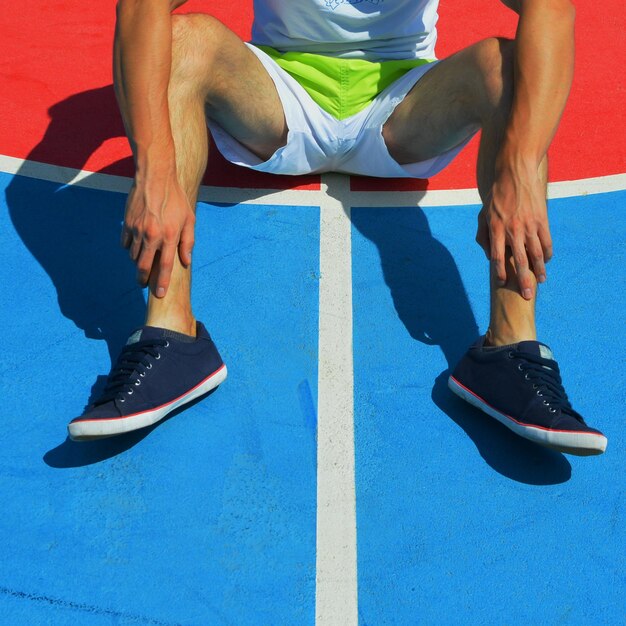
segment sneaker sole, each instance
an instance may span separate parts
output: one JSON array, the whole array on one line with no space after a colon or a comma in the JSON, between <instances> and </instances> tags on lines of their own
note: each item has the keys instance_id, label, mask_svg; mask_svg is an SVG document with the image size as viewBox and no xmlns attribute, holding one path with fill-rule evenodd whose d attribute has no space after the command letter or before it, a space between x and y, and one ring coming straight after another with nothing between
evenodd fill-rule
<instances>
[{"instance_id":1,"label":"sneaker sole","mask_svg":"<svg viewBox=\"0 0 626 626\"><path fill-rule=\"evenodd\" d=\"M79 420L72 422L68 425L69 438L75 441L84 441L105 438L129 432L155 424L164 418L171 412L216 388L227 378L226 364L221 367L189 391L175 399L154 409L125 416L112 418Z\"/></svg>"},{"instance_id":2,"label":"sneaker sole","mask_svg":"<svg viewBox=\"0 0 626 626\"><path fill-rule=\"evenodd\" d=\"M448 387L453 393L498 421L518 435L524 438L539 444L561 452L581 456L599 455L605 451L607 444L607 438L602 435L584 432L558 431L525 424L497 410L464 386L451 375L448 380Z\"/></svg>"}]
</instances>

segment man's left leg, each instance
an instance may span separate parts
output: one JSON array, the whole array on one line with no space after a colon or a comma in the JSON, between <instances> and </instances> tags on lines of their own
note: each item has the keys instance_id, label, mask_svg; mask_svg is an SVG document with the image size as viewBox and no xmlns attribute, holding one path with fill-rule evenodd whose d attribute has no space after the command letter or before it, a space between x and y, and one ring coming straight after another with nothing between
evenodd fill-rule
<instances>
[{"instance_id":1,"label":"man's left leg","mask_svg":"<svg viewBox=\"0 0 626 626\"><path fill-rule=\"evenodd\" d=\"M558 367L548 347L536 341L535 308L537 285L536 274L544 279L543 263L537 260L536 267L523 268L526 294L520 293L520 274L516 272L511 253L507 247L507 277L503 285L497 279L493 262L490 273L491 303L489 327L484 338L469 350L450 377L450 387L455 393L497 419L518 434L538 443L576 454L599 454L606 448L606 437L586 425L581 416L572 409L561 383ZM383 136L390 154L400 165L425 161L456 147L478 129L482 130L477 169L477 184L484 206L488 205L495 178L497 156L503 139L512 102L514 41L489 39L472 46L439 63L423 76L392 114L383 128ZM489 250L489 237L484 208L479 215L477 240L485 250ZM547 162L544 158L536 174L544 189L547 182ZM529 250L529 257L538 256Z\"/></svg>"}]
</instances>

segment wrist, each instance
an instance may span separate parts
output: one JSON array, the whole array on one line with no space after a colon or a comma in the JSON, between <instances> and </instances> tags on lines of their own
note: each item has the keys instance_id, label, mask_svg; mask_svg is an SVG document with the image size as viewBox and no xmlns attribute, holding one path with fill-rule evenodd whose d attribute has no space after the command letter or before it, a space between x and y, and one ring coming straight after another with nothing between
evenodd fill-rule
<instances>
[{"instance_id":1,"label":"wrist","mask_svg":"<svg viewBox=\"0 0 626 626\"><path fill-rule=\"evenodd\" d=\"M506 133L496 160L496 170L502 168L520 170L537 171L545 156L545 152L540 145L535 145L527 138L520 137L518 133L509 129Z\"/></svg>"},{"instance_id":2,"label":"wrist","mask_svg":"<svg viewBox=\"0 0 626 626\"><path fill-rule=\"evenodd\" d=\"M154 144L144 147L139 146L134 150L135 158L135 178L139 181L156 177L163 178L176 177L176 163L175 152L173 142L158 144Z\"/></svg>"}]
</instances>

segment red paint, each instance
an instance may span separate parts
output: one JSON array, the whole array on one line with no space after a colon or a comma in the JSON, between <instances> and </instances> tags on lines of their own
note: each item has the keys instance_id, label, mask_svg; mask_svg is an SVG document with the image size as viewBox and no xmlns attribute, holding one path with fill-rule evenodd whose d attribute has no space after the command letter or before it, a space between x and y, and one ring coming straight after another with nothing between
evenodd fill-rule
<instances>
[{"instance_id":1,"label":"red paint","mask_svg":"<svg viewBox=\"0 0 626 626\"><path fill-rule=\"evenodd\" d=\"M127 175L133 174L130 153L112 94L110 61L115 13L114 2L83 3L76 0L33 0L27 3L6 3L0 15L1 92L0 153L87 170ZM623 4L617 0L608 0L602 5L601 20L595 2L579 2L577 8L577 70L569 104L551 150L551 180L564 180L599 176L624 172L626 161L626 136L622 101L626 87L623 69L625 41L621 27L624 15ZM442 57L488 35L513 35L516 17L496 0L441 0L438 55ZM318 177L274 177L245 170L225 163L214 150L206 183L225 186L318 189ZM193 0L183 7L183 11L212 11L244 39L249 35L252 12L251 2L221 3ZM427 183L430 189L474 187L475 140L447 170ZM424 189L425 181L381 181L354 178L354 189Z\"/></svg>"}]
</instances>

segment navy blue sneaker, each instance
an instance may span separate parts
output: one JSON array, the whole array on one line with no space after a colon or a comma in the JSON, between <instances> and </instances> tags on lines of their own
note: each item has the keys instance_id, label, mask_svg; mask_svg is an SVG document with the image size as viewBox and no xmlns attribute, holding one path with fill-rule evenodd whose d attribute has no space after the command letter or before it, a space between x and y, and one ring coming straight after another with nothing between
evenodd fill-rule
<instances>
[{"instance_id":1,"label":"navy blue sneaker","mask_svg":"<svg viewBox=\"0 0 626 626\"><path fill-rule=\"evenodd\" d=\"M517 344L499 347L484 347L482 338L472 346L458 364L448 381L449 388L457 395L499 421L520 436L558 451L582 456L602 454L606 449L607 439L601 432L587 426L581 415L573 410L563 387L558 366L549 347L536 341L524 341Z\"/></svg>"},{"instance_id":2,"label":"navy blue sneaker","mask_svg":"<svg viewBox=\"0 0 626 626\"><path fill-rule=\"evenodd\" d=\"M78 441L107 437L131 431L151 425L161 420L173 410L214 389L226 378L227 370L211 338L203 325L197 322L197 337L193 337L161 328L144 326L132 334L108 377L105 389L101 397L89 407L83 415L71 421L68 427L70 439Z\"/></svg>"}]
</instances>

